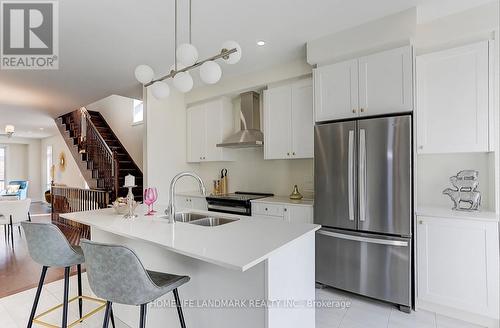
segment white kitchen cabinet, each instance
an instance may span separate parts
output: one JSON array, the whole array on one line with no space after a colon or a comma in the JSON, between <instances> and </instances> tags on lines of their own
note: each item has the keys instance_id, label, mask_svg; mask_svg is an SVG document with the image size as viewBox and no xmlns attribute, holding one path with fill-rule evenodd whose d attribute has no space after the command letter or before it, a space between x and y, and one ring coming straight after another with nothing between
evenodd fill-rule
<instances>
[{"instance_id":1,"label":"white kitchen cabinet","mask_svg":"<svg viewBox=\"0 0 500 328\"><path fill-rule=\"evenodd\" d=\"M499 304L499 255L498 222L494 220L483 220L477 216L472 219L462 219L455 217L445 218L439 217L417 216L417 283L418 289L417 306L429 310L435 310L441 307L451 308L461 312L484 316L491 318L498 318Z\"/></svg>"},{"instance_id":2,"label":"white kitchen cabinet","mask_svg":"<svg viewBox=\"0 0 500 328\"><path fill-rule=\"evenodd\" d=\"M314 110L316 122L349 118L357 116L358 106L358 60L347 61L319 67L313 70L314 86Z\"/></svg>"},{"instance_id":3,"label":"white kitchen cabinet","mask_svg":"<svg viewBox=\"0 0 500 328\"><path fill-rule=\"evenodd\" d=\"M313 134L314 123L313 118L313 110L312 79L304 79L289 84L264 90L264 159L285 159L312 158L314 145Z\"/></svg>"},{"instance_id":4,"label":"white kitchen cabinet","mask_svg":"<svg viewBox=\"0 0 500 328\"><path fill-rule=\"evenodd\" d=\"M413 110L413 55L411 46L400 47L356 59L319 67L313 70L314 82L314 109L316 122L353 118L361 116L371 116L384 114L408 112Z\"/></svg>"},{"instance_id":5,"label":"white kitchen cabinet","mask_svg":"<svg viewBox=\"0 0 500 328\"><path fill-rule=\"evenodd\" d=\"M205 198L203 197L192 197L184 195L176 195L176 207L181 210L184 209L202 210L206 211L207 209L207 203Z\"/></svg>"},{"instance_id":6,"label":"white kitchen cabinet","mask_svg":"<svg viewBox=\"0 0 500 328\"><path fill-rule=\"evenodd\" d=\"M359 116L370 116L411 111L413 107L413 76L412 51L410 46L403 47L386 51L363 57L359 59Z\"/></svg>"},{"instance_id":7,"label":"white kitchen cabinet","mask_svg":"<svg viewBox=\"0 0 500 328\"><path fill-rule=\"evenodd\" d=\"M215 146L220 143L234 131L233 126L233 112L231 100L225 97L222 97L216 100L193 106L187 109L187 162L196 163L196 162L225 161L231 160L231 150Z\"/></svg>"},{"instance_id":8,"label":"white kitchen cabinet","mask_svg":"<svg viewBox=\"0 0 500 328\"><path fill-rule=\"evenodd\" d=\"M260 218L273 219L282 220L291 223L313 223L313 206L303 205L287 204L283 204L272 202L267 203L262 201L257 202L252 202L252 216Z\"/></svg>"},{"instance_id":9,"label":"white kitchen cabinet","mask_svg":"<svg viewBox=\"0 0 500 328\"><path fill-rule=\"evenodd\" d=\"M489 137L492 122L489 121L490 112L489 103L490 78L489 73L489 41L485 41L460 47L418 56L417 63L417 153L424 153L486 152L492 150L492 141Z\"/></svg>"}]
</instances>

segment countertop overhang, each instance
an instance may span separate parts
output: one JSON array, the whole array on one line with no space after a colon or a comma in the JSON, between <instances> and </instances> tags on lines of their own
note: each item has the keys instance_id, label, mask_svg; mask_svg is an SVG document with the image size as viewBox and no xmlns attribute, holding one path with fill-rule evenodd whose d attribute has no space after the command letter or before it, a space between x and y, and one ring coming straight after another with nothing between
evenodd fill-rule
<instances>
[{"instance_id":1,"label":"countertop overhang","mask_svg":"<svg viewBox=\"0 0 500 328\"><path fill-rule=\"evenodd\" d=\"M312 233L319 229L320 225L310 224L289 223L275 220L194 210L188 212L204 214L220 217L237 218L237 221L214 227L199 226L194 224L178 222L171 224L166 219L162 218L164 207L157 207L158 211L157 216L145 216L146 208L142 205L135 211L140 215L134 219L124 219L122 215L117 215L112 208L90 211L59 214L63 218L93 227L100 230L133 239L147 242L164 248L170 251L238 271L245 271L271 257L273 253L305 235Z\"/></svg>"}]
</instances>

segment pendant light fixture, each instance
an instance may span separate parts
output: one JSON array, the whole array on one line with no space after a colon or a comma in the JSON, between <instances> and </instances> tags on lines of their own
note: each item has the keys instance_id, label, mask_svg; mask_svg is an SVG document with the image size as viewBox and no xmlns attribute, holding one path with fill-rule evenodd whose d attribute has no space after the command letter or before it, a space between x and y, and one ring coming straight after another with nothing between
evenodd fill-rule
<instances>
[{"instance_id":1,"label":"pendant light fixture","mask_svg":"<svg viewBox=\"0 0 500 328\"><path fill-rule=\"evenodd\" d=\"M135 68L135 78L146 87L151 87L153 95L158 99L162 99L168 97L170 93L170 86L164 81L171 78L175 88L179 91L183 93L189 92L193 86L193 80L189 71L200 66L200 77L203 82L207 84L214 84L218 82L222 75L222 70L216 60L222 59L229 64L236 64L241 59L242 53L240 45L234 41L227 41L223 43L220 52L213 56L203 60L199 60L199 55L197 49L192 43L192 28L191 19L192 15L191 4L192 0L189 0L189 43L183 43L177 47L177 4L178 0L175 0L175 18L174 22L175 26L174 47L174 63L170 68L170 73L154 80L154 72L152 68L147 65L140 65Z\"/></svg>"}]
</instances>

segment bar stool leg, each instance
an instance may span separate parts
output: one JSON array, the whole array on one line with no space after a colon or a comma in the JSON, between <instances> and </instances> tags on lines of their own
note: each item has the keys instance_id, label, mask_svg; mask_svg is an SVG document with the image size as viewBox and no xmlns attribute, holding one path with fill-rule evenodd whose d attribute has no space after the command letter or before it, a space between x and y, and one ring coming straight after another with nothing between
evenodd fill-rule
<instances>
[{"instance_id":1,"label":"bar stool leg","mask_svg":"<svg viewBox=\"0 0 500 328\"><path fill-rule=\"evenodd\" d=\"M77 266L78 280L78 296L81 297L82 295L82 290L81 271L81 264L78 264ZM81 319L83 315L83 305L82 298L80 298L78 299L79 311L79 318Z\"/></svg>"},{"instance_id":2,"label":"bar stool leg","mask_svg":"<svg viewBox=\"0 0 500 328\"><path fill-rule=\"evenodd\" d=\"M42 288L46 274L48 267L43 265L41 274L40 279L35 297L32 309L27 327L27 328L31 328L32 326L36 311L40 296Z\"/></svg>"},{"instance_id":3,"label":"bar stool leg","mask_svg":"<svg viewBox=\"0 0 500 328\"><path fill-rule=\"evenodd\" d=\"M70 271L70 267L65 267L64 278L64 292L63 309L62 324L61 328L67 328L68 310L69 287Z\"/></svg>"},{"instance_id":4,"label":"bar stool leg","mask_svg":"<svg viewBox=\"0 0 500 328\"><path fill-rule=\"evenodd\" d=\"M181 304L177 288L173 290L173 292L175 299L177 310L180 322L182 328L186 328L185 320L184 319Z\"/></svg>"},{"instance_id":5,"label":"bar stool leg","mask_svg":"<svg viewBox=\"0 0 500 328\"><path fill-rule=\"evenodd\" d=\"M114 328L116 328L115 324L114 315L112 307L112 305L111 303L110 310L110 315L112 326Z\"/></svg>"},{"instance_id":6,"label":"bar stool leg","mask_svg":"<svg viewBox=\"0 0 500 328\"><path fill-rule=\"evenodd\" d=\"M109 301L106 302L106 307L104 315L103 328L108 328L109 321L111 310L112 312L112 303Z\"/></svg>"},{"instance_id":7,"label":"bar stool leg","mask_svg":"<svg viewBox=\"0 0 500 328\"><path fill-rule=\"evenodd\" d=\"M146 326L146 320L147 304L142 304L140 307L140 323L139 328L145 328Z\"/></svg>"},{"instance_id":8,"label":"bar stool leg","mask_svg":"<svg viewBox=\"0 0 500 328\"><path fill-rule=\"evenodd\" d=\"M10 230L11 236L12 248L14 248L14 241L13 228L13 224L12 215L10 215Z\"/></svg>"}]
</instances>

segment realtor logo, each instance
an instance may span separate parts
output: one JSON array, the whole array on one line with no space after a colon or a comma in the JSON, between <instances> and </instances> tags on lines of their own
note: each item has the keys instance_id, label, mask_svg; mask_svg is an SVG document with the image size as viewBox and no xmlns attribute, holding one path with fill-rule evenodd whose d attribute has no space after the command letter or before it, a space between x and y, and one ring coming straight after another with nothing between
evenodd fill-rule
<instances>
[{"instance_id":1,"label":"realtor logo","mask_svg":"<svg viewBox=\"0 0 500 328\"><path fill-rule=\"evenodd\" d=\"M0 1L1 8L0 12L1 22L1 38L0 69L58 69L58 3L55 1Z\"/></svg>"}]
</instances>

